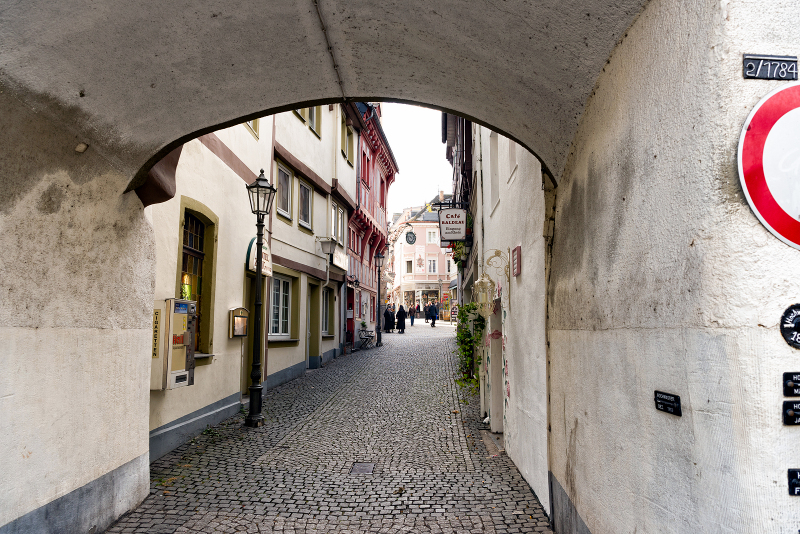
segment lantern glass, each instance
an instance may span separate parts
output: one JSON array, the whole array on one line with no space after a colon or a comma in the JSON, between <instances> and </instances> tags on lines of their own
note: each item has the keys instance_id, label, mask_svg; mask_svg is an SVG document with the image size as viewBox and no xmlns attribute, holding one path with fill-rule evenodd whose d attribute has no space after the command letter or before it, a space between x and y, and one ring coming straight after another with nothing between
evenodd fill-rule
<instances>
[{"instance_id":1,"label":"lantern glass","mask_svg":"<svg viewBox=\"0 0 800 534\"><path fill-rule=\"evenodd\" d=\"M473 289L474 287L475 298L479 308L478 311L483 318L488 318L492 312L492 298L495 288L495 284L484 272L479 279L474 284Z\"/></svg>"},{"instance_id":2,"label":"lantern glass","mask_svg":"<svg viewBox=\"0 0 800 534\"><path fill-rule=\"evenodd\" d=\"M383 265L384 260L384 256L379 253L375 255L375 263L378 269L380 269Z\"/></svg>"},{"instance_id":3,"label":"lantern glass","mask_svg":"<svg viewBox=\"0 0 800 534\"><path fill-rule=\"evenodd\" d=\"M276 190L268 181L264 174L264 170L261 168L261 172L256 180L247 186L251 206L251 210L254 214L261 215L265 215L269 214Z\"/></svg>"},{"instance_id":4,"label":"lantern glass","mask_svg":"<svg viewBox=\"0 0 800 534\"><path fill-rule=\"evenodd\" d=\"M331 238L332 239L321 239L320 242L323 254L329 255L334 253L336 243L335 239Z\"/></svg>"}]
</instances>

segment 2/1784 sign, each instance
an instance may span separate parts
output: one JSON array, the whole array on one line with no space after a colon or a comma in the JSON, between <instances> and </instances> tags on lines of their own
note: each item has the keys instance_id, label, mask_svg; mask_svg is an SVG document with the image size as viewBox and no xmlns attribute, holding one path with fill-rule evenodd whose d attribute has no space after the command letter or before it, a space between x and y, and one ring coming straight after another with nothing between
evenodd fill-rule
<instances>
[{"instance_id":1,"label":"2/1784 sign","mask_svg":"<svg viewBox=\"0 0 800 534\"><path fill-rule=\"evenodd\" d=\"M467 217L467 210L455 208L448 208L439 211L440 236L442 241L466 241Z\"/></svg>"},{"instance_id":2,"label":"2/1784 sign","mask_svg":"<svg viewBox=\"0 0 800 534\"><path fill-rule=\"evenodd\" d=\"M765 227L779 239L792 247L800 249L800 84L791 84L776 89L763 98L754 108L745 122L740 138L738 156L739 173L741 185L752 210Z\"/></svg>"}]
</instances>

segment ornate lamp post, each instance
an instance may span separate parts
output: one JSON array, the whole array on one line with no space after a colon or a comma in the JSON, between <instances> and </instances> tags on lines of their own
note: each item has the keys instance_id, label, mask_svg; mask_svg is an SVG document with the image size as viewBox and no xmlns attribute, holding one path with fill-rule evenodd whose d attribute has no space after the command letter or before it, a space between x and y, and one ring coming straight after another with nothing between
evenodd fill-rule
<instances>
[{"instance_id":1,"label":"ornate lamp post","mask_svg":"<svg viewBox=\"0 0 800 534\"><path fill-rule=\"evenodd\" d=\"M249 388L249 412L245 420L245 425L251 427L259 427L263 425L264 419L262 412L261 358L262 334L262 302L261 298L262 286L262 256L264 217L269 214L276 190L265 177L263 168L256 180L247 186L252 212L257 215L256 265L255 301L254 310L255 318L253 332L254 339L251 378L252 383Z\"/></svg>"},{"instance_id":2,"label":"ornate lamp post","mask_svg":"<svg viewBox=\"0 0 800 534\"><path fill-rule=\"evenodd\" d=\"M374 257L377 270L378 288L378 298L377 329L377 339L376 346L382 346L381 325L381 314L380 310L381 308L380 304L381 300L381 286L384 284L381 276L381 271L383 264L384 256L378 252Z\"/></svg>"}]
</instances>

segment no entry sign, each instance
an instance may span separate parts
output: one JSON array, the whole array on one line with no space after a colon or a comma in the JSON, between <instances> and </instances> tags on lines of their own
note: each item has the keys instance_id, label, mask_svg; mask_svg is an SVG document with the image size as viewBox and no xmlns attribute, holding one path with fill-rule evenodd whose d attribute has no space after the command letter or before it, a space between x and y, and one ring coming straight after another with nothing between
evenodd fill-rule
<instances>
[{"instance_id":1,"label":"no entry sign","mask_svg":"<svg viewBox=\"0 0 800 534\"><path fill-rule=\"evenodd\" d=\"M783 242L800 250L800 83L780 87L763 98L754 108L745 122L740 138L738 156L739 174L742 188L753 211L765 227Z\"/></svg>"}]
</instances>

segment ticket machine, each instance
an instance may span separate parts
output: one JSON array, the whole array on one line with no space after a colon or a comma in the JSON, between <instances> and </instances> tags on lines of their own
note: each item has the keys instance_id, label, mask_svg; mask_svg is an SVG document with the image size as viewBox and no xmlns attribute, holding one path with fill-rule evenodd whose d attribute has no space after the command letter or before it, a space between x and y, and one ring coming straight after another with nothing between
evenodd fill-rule
<instances>
[{"instance_id":1,"label":"ticket machine","mask_svg":"<svg viewBox=\"0 0 800 534\"><path fill-rule=\"evenodd\" d=\"M197 323L196 302L179 299L167 299L163 301L155 301L153 321L152 359L150 389L155 390L173 389L194 384L195 354L195 340Z\"/></svg>"}]
</instances>

